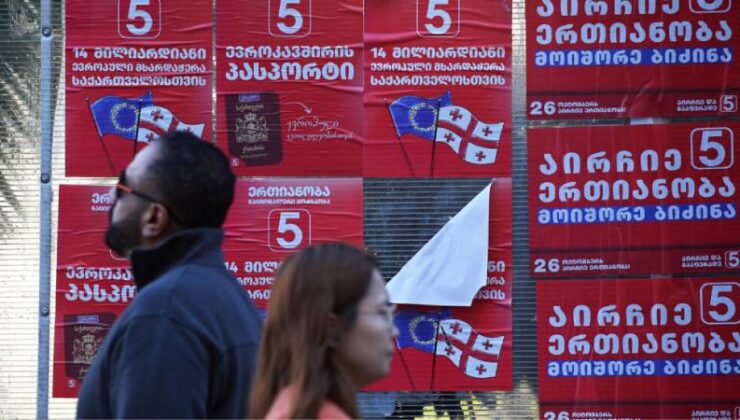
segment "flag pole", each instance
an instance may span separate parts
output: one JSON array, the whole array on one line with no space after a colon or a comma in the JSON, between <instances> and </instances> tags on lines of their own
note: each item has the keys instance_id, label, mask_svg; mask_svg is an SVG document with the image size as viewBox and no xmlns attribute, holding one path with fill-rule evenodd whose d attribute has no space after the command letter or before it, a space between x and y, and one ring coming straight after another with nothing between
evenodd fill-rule
<instances>
[{"instance_id":1,"label":"flag pole","mask_svg":"<svg viewBox=\"0 0 740 420\"><path fill-rule=\"evenodd\" d=\"M412 388L412 391L417 391L417 389L414 381L411 375L406 361L401 348L400 347L398 342L398 338L395 339L396 349L396 353L400 356L403 368L410 383Z\"/></svg>"},{"instance_id":2,"label":"flag pole","mask_svg":"<svg viewBox=\"0 0 740 420\"><path fill-rule=\"evenodd\" d=\"M437 135L438 121L439 113L441 102L441 98L437 98L437 104L434 115L434 131L432 141L433 141L432 148L431 160L430 165L430 173L429 177L433 179L434 167L436 150L437 138L436 140Z\"/></svg>"},{"instance_id":3,"label":"flag pole","mask_svg":"<svg viewBox=\"0 0 740 420\"><path fill-rule=\"evenodd\" d=\"M115 177L118 175L114 164L112 160L98 128L97 121L93 112L90 105L89 97L85 97L86 104L96 126L96 132L98 136L99 143L100 143L107 160L112 176Z\"/></svg>"},{"instance_id":4,"label":"flag pole","mask_svg":"<svg viewBox=\"0 0 740 420\"><path fill-rule=\"evenodd\" d=\"M136 122L136 128L134 142L134 151L133 153L134 157L137 153L138 143L138 138L140 122L140 117L142 105L142 101L141 96L138 101L137 117Z\"/></svg>"},{"instance_id":5,"label":"flag pole","mask_svg":"<svg viewBox=\"0 0 740 420\"><path fill-rule=\"evenodd\" d=\"M431 383L430 390L434 392L435 386L436 369L437 355L437 351L439 340L439 333L441 321L440 318L440 314L438 310L436 316L437 317L435 339L434 347L432 364Z\"/></svg>"},{"instance_id":6,"label":"flag pole","mask_svg":"<svg viewBox=\"0 0 740 420\"><path fill-rule=\"evenodd\" d=\"M397 139L402 151L408 167L411 173L412 177L415 177L414 169L411 163L410 159L403 143L401 140L401 135L399 134L397 129L393 129L396 133ZM389 107L390 105L387 98L384 97L383 99L386 109L390 116L395 128L395 121Z\"/></svg>"}]
</instances>

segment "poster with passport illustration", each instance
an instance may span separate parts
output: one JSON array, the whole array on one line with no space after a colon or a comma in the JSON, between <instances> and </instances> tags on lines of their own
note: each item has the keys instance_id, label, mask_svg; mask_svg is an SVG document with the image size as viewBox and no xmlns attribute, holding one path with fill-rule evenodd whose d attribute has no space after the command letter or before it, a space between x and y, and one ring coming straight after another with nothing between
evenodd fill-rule
<instances>
[{"instance_id":1,"label":"poster with passport illustration","mask_svg":"<svg viewBox=\"0 0 740 420\"><path fill-rule=\"evenodd\" d=\"M82 381L112 324L134 298L136 289L127 260L112 253L105 245L103 239L108 223L108 213L113 201L109 193L110 187L101 186L61 185L59 191L59 218L55 297L56 305L55 310L52 397L77 397Z\"/></svg>"},{"instance_id":2,"label":"poster with passport illustration","mask_svg":"<svg viewBox=\"0 0 740 420\"><path fill-rule=\"evenodd\" d=\"M217 2L216 9L218 30L216 36L217 66L217 83L216 126L218 146L228 154L233 171L240 176L358 176L362 174L362 152L363 146L362 69L363 4L362 0L267 0L261 1L233 0L226 2Z\"/></svg>"}]
</instances>

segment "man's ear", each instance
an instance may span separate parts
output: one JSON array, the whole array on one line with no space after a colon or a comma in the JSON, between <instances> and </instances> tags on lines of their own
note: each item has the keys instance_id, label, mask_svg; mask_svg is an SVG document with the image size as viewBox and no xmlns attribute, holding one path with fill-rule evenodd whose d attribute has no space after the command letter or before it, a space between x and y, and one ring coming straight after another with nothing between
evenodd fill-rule
<instances>
[{"instance_id":1,"label":"man's ear","mask_svg":"<svg viewBox=\"0 0 740 420\"><path fill-rule=\"evenodd\" d=\"M165 235L169 231L171 223L171 217L168 210L161 203L150 203L146 211L144 211L141 217L141 221L142 237L146 239L151 239L155 240L160 238Z\"/></svg>"}]
</instances>

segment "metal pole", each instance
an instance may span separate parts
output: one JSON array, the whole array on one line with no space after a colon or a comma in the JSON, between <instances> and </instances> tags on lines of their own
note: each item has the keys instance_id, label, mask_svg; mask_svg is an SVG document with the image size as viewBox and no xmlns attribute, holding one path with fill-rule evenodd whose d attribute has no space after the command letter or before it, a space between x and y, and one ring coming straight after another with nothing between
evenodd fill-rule
<instances>
[{"instance_id":1,"label":"metal pole","mask_svg":"<svg viewBox=\"0 0 740 420\"><path fill-rule=\"evenodd\" d=\"M52 45L51 0L41 0L40 76L40 119L41 125L40 166L39 263L39 310L38 343L37 398L37 419L48 419L49 375L49 339L51 249L51 206L52 200L51 167L53 127L52 94Z\"/></svg>"}]
</instances>

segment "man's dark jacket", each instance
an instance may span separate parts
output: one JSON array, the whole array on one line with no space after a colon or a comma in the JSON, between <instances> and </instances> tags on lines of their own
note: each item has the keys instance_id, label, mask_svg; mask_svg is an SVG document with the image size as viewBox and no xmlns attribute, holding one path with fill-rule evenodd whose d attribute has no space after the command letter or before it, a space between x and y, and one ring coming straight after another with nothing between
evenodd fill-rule
<instances>
[{"instance_id":1,"label":"man's dark jacket","mask_svg":"<svg viewBox=\"0 0 740 420\"><path fill-rule=\"evenodd\" d=\"M180 231L155 248L134 250L130 259L138 292L136 297L112 327L83 382L77 409L77 418L242 418L246 416L248 392L253 374L261 329L261 320L254 306L234 278L225 268L221 247L223 232L219 229L200 228Z\"/></svg>"}]
</instances>

